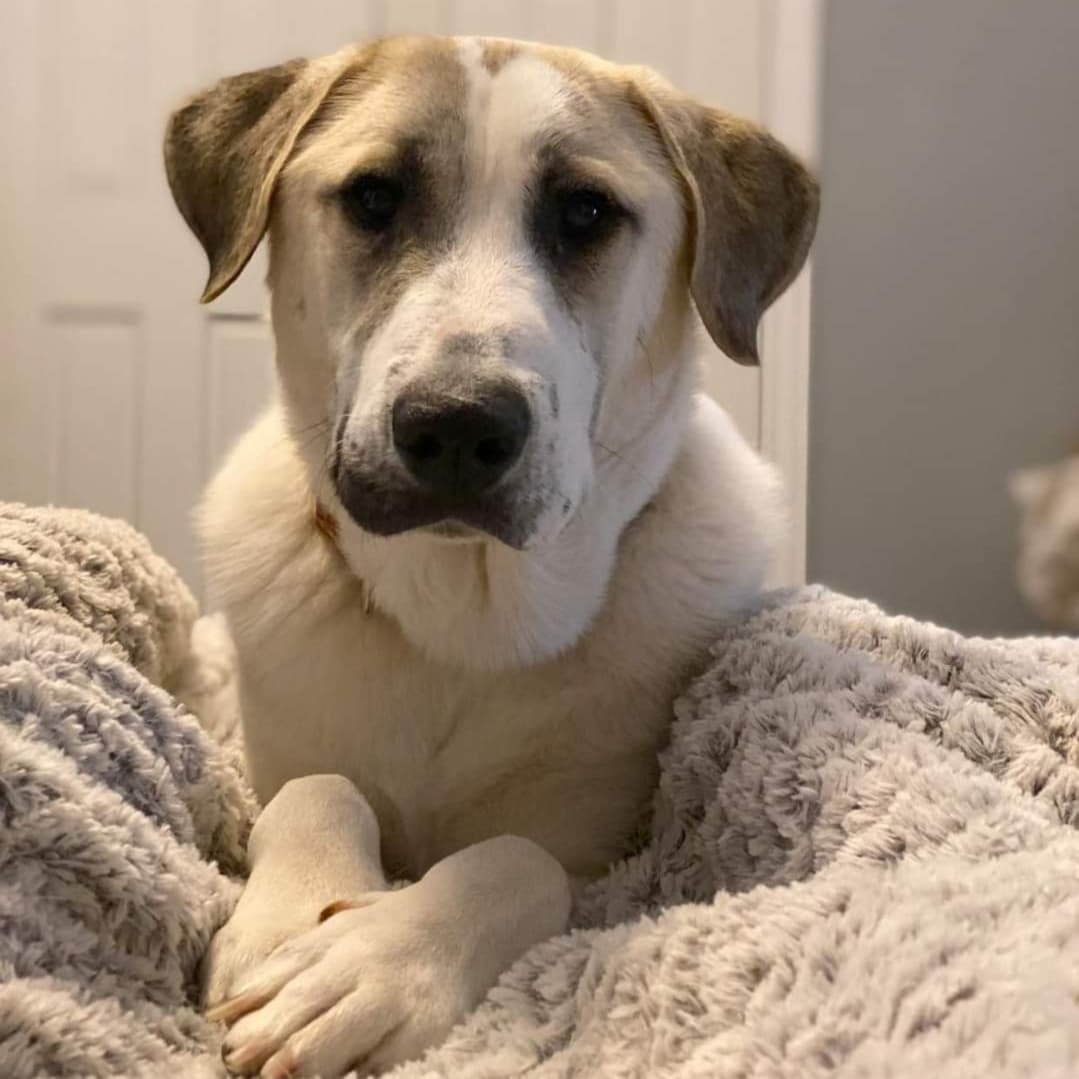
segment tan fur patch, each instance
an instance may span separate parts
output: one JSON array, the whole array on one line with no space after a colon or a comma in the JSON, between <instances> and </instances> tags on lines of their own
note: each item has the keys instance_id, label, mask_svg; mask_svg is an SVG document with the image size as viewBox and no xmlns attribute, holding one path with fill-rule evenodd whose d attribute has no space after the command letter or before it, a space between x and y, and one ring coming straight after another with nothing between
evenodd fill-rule
<instances>
[{"instance_id":1,"label":"tan fur patch","mask_svg":"<svg viewBox=\"0 0 1079 1079\"><path fill-rule=\"evenodd\" d=\"M607 113L603 127L611 140L633 133L640 153L662 152L686 193L694 235L691 290L704 324L719 347L739 362L758 363L756 336L761 316L801 270L814 235L819 207L819 189L815 178L789 150L757 125L715 108L706 107L678 91L649 68L618 66L573 49L535 45L535 51ZM605 139L602 135L596 152L603 154Z\"/></svg>"},{"instance_id":2,"label":"tan fur patch","mask_svg":"<svg viewBox=\"0 0 1079 1079\"><path fill-rule=\"evenodd\" d=\"M520 43L501 39L483 39L482 45L481 61L485 70L492 75L497 74L509 60L521 54L524 48Z\"/></svg>"}]
</instances>

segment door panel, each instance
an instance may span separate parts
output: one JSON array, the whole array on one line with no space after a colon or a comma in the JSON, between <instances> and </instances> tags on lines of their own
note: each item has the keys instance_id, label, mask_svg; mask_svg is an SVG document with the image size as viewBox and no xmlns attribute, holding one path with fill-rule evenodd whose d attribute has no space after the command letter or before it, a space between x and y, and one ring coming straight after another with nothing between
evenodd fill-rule
<instances>
[{"instance_id":1,"label":"door panel","mask_svg":"<svg viewBox=\"0 0 1079 1079\"><path fill-rule=\"evenodd\" d=\"M210 469L219 462L270 398L273 386L273 350L269 323L263 319L229 318L217 316L207 320L205 399L207 465Z\"/></svg>"}]
</instances>

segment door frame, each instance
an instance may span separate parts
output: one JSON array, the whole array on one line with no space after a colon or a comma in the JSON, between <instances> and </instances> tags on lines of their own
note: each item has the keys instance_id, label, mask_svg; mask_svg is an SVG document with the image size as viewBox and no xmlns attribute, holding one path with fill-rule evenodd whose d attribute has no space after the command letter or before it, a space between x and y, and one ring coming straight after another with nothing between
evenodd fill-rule
<instances>
[{"instance_id":1,"label":"door frame","mask_svg":"<svg viewBox=\"0 0 1079 1079\"><path fill-rule=\"evenodd\" d=\"M770 583L776 585L802 584L806 582L812 261L811 257L800 275L768 313L763 322L760 397L761 451L778 466L785 480L789 518L787 539L779 553ZM763 124L815 169L819 161L819 111L823 0L761 0L762 81L761 94Z\"/></svg>"}]
</instances>

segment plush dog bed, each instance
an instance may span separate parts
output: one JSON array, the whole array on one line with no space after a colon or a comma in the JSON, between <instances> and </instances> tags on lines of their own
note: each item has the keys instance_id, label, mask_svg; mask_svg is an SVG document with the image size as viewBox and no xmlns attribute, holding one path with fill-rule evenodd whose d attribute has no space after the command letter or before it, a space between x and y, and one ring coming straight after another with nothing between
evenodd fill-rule
<instances>
[{"instance_id":1,"label":"plush dog bed","mask_svg":"<svg viewBox=\"0 0 1079 1079\"><path fill-rule=\"evenodd\" d=\"M538 946L509 971L481 1008L422 1062L403 1067L400 1076L955 1076L1075 1076L1079 1066L1079 644L1069 640L972 641L815 587L770 595L759 610L721 629L704 670L677 704L649 841L582 897L573 933ZM216 1031L191 1006L198 957L234 902L252 804L236 765L235 747L215 740L169 693L180 692L228 744L235 732L227 641L214 621L195 624L195 604L176 576L129 527L81 513L3 506L0 517L0 1076L220 1075Z\"/></svg>"}]
</instances>

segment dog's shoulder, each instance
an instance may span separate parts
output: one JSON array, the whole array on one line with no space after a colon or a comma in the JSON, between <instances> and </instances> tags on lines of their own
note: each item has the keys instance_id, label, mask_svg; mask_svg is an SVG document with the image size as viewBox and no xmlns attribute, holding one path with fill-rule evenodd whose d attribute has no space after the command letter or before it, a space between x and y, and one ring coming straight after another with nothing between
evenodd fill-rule
<instances>
[{"instance_id":1,"label":"dog's shoulder","mask_svg":"<svg viewBox=\"0 0 1079 1079\"><path fill-rule=\"evenodd\" d=\"M281 408L275 404L241 437L206 490L197 518L211 597L234 616L245 609L266 606L279 612L318 599L339 602L339 591L357 589L359 584L344 564L335 546L317 526L315 507L306 468L293 438L289 436Z\"/></svg>"}]
</instances>

